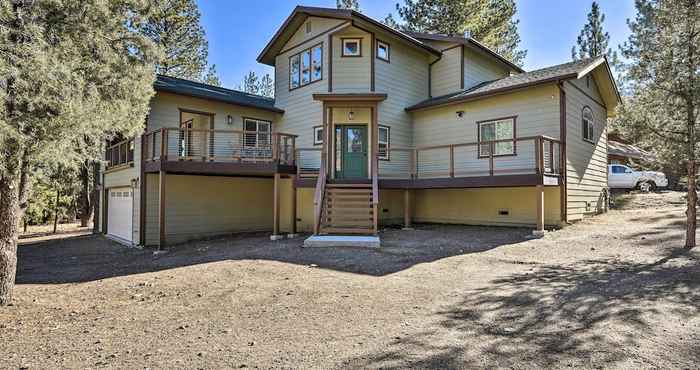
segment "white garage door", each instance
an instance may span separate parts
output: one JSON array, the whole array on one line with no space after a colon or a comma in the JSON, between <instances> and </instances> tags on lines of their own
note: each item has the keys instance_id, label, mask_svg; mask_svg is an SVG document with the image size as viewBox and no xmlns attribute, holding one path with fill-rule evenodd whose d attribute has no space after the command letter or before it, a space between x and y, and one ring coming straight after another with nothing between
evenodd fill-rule
<instances>
[{"instance_id":1,"label":"white garage door","mask_svg":"<svg viewBox=\"0 0 700 370\"><path fill-rule=\"evenodd\" d=\"M115 236L128 242L132 242L132 229L133 215L132 211L133 203L133 193L131 188L126 187L124 188L117 188L109 189L107 225L107 231L109 235Z\"/></svg>"}]
</instances>

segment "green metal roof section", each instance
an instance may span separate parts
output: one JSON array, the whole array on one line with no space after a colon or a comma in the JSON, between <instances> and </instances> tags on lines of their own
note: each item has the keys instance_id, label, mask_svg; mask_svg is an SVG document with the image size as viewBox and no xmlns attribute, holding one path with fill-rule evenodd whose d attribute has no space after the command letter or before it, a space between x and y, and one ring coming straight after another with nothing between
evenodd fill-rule
<instances>
[{"instance_id":1,"label":"green metal roof section","mask_svg":"<svg viewBox=\"0 0 700 370\"><path fill-rule=\"evenodd\" d=\"M162 75L158 75L154 84L154 90L159 91L166 92L226 103L241 106L261 109L277 113L283 113L285 111L274 106L274 99L244 92L210 85L188 80Z\"/></svg>"}]
</instances>

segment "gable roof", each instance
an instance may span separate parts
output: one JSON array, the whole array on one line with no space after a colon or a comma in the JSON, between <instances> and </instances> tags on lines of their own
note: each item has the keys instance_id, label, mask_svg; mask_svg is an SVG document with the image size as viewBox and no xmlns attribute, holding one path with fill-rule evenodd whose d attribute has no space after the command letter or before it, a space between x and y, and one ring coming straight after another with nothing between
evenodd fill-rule
<instances>
[{"instance_id":1,"label":"gable roof","mask_svg":"<svg viewBox=\"0 0 700 370\"><path fill-rule=\"evenodd\" d=\"M650 153L634 145L624 143L612 140L608 140L608 155L615 155L625 157L632 159L645 160L653 160L654 156Z\"/></svg>"},{"instance_id":2,"label":"gable roof","mask_svg":"<svg viewBox=\"0 0 700 370\"><path fill-rule=\"evenodd\" d=\"M411 111L459 103L525 88L544 84L580 78L604 65L607 70L616 98L612 103L616 105L620 100L619 94L605 57L597 57L580 60L513 75L495 80L484 82L468 89L428 99L406 108L407 111ZM605 103L611 103L608 96Z\"/></svg>"},{"instance_id":3,"label":"gable roof","mask_svg":"<svg viewBox=\"0 0 700 370\"><path fill-rule=\"evenodd\" d=\"M278 113L284 113L284 110L274 107L274 99L262 96L224 88L187 80L158 74L154 86L155 90L210 100L242 106L256 108Z\"/></svg>"},{"instance_id":4,"label":"gable roof","mask_svg":"<svg viewBox=\"0 0 700 370\"><path fill-rule=\"evenodd\" d=\"M403 32L394 29L384 24L358 12L348 9L323 8L319 7L296 6L292 12L280 27L272 38L261 52L257 58L258 62L272 66L275 64L275 57L297 29L298 29L309 16L313 16L363 22L370 25L381 29L407 42L408 44L437 56L441 55L440 51L421 41ZM293 30L290 32L285 32L288 30Z\"/></svg>"},{"instance_id":5,"label":"gable roof","mask_svg":"<svg viewBox=\"0 0 700 370\"><path fill-rule=\"evenodd\" d=\"M518 72L526 72L522 68L499 54L483 44L470 37L466 38L457 36L451 36L439 34L434 34L418 32L405 32L409 35L418 39L440 41L462 44L471 46L495 58L512 69Z\"/></svg>"}]
</instances>

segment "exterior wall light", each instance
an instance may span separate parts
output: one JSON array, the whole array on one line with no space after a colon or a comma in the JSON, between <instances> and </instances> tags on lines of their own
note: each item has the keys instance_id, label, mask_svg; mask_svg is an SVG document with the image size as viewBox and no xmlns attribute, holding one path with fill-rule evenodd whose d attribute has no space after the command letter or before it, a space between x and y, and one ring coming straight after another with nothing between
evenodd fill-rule
<instances>
[{"instance_id":1,"label":"exterior wall light","mask_svg":"<svg viewBox=\"0 0 700 370\"><path fill-rule=\"evenodd\" d=\"M465 112L461 110L456 112L456 116L459 118L462 118L463 117Z\"/></svg>"},{"instance_id":2,"label":"exterior wall light","mask_svg":"<svg viewBox=\"0 0 700 370\"><path fill-rule=\"evenodd\" d=\"M348 114L348 120L351 121L354 119L354 111L349 111Z\"/></svg>"},{"instance_id":3,"label":"exterior wall light","mask_svg":"<svg viewBox=\"0 0 700 370\"><path fill-rule=\"evenodd\" d=\"M227 118L227 124L229 125L233 125L233 117L230 115L228 115Z\"/></svg>"}]
</instances>

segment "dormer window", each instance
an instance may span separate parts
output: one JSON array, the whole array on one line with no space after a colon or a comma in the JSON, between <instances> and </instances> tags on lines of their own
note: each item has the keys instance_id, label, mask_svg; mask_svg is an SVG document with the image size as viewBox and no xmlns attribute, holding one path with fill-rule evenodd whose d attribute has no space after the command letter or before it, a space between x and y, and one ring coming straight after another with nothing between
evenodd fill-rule
<instances>
[{"instance_id":1,"label":"dormer window","mask_svg":"<svg viewBox=\"0 0 700 370\"><path fill-rule=\"evenodd\" d=\"M362 53L361 52L361 44L362 38L342 38L342 52L341 57L361 57Z\"/></svg>"},{"instance_id":2,"label":"dormer window","mask_svg":"<svg viewBox=\"0 0 700 370\"><path fill-rule=\"evenodd\" d=\"M298 88L320 80L323 78L323 57L322 44L319 44L289 57L289 86L290 90Z\"/></svg>"}]
</instances>

